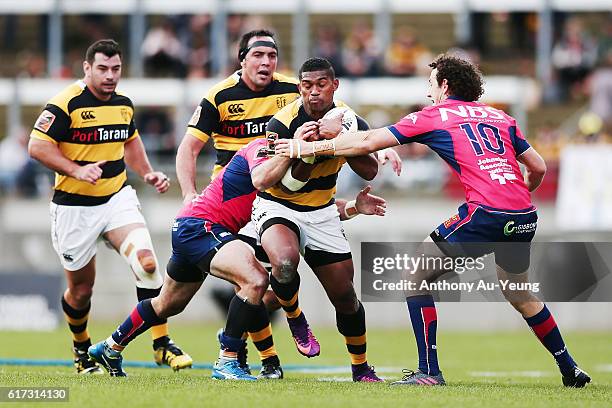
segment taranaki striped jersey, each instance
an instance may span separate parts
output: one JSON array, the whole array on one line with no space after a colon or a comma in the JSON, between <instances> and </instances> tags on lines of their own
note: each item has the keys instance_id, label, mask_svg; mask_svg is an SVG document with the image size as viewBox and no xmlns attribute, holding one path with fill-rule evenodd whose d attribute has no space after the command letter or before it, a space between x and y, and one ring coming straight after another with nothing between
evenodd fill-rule
<instances>
[{"instance_id":1,"label":"taranaki striped jersey","mask_svg":"<svg viewBox=\"0 0 612 408\"><path fill-rule=\"evenodd\" d=\"M333 204L338 174L346 160L344 157L322 156L316 156L315 161L316 166L312 171L308 182L299 190L295 192L284 191L278 184L263 192L257 194L266 199L276 201L296 211L310 211L326 207ZM278 112L269 122L267 126L267 133L275 133L280 138L293 138L295 132L303 123L314 120L305 112L301 97ZM368 130L369 126L363 119L357 116L359 130ZM332 107L349 107L345 103L335 100Z\"/></svg>"},{"instance_id":2,"label":"taranaki striped jersey","mask_svg":"<svg viewBox=\"0 0 612 408\"><path fill-rule=\"evenodd\" d=\"M296 79L274 72L272 82L264 90L256 92L250 89L241 78L241 72L237 71L233 74L213 87L203 99L195 111L188 125L187 132L205 143L212 136L217 157L212 177L214 178L240 148L246 145L254 139L264 137L267 121L282 108L293 101L299 96Z\"/></svg>"},{"instance_id":3,"label":"taranaki striped jersey","mask_svg":"<svg viewBox=\"0 0 612 408\"><path fill-rule=\"evenodd\" d=\"M31 133L30 137L55 143L67 158L83 165L103 160L108 161L102 166L103 174L95 185L64 175L56 173L55 180L53 202L59 205L86 206L100 205L106 202L126 184L127 177L124 159L124 144L139 136L133 120L134 111L132 101L126 96L114 92L109 101L101 101L94 96L83 81L79 80L66 88L50 100L37 120Z\"/></svg>"}]
</instances>

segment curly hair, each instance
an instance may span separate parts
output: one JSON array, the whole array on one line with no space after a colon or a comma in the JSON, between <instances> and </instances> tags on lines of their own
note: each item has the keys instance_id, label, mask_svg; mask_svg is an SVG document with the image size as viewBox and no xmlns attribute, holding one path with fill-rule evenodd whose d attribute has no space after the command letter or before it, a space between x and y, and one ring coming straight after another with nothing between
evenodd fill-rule
<instances>
[{"instance_id":1,"label":"curly hair","mask_svg":"<svg viewBox=\"0 0 612 408\"><path fill-rule=\"evenodd\" d=\"M333 67L331 63L327 59L323 58L310 58L303 63L299 70L298 78L302 80L302 74L305 72L324 71L328 74L331 79L335 79L335 72Z\"/></svg>"},{"instance_id":2,"label":"curly hair","mask_svg":"<svg viewBox=\"0 0 612 408\"><path fill-rule=\"evenodd\" d=\"M466 60L446 54L441 54L432 62L428 65L433 69L437 69L436 80L440 86L445 78L448 84L449 94L467 101L477 101L484 94L482 73L474 64Z\"/></svg>"}]
</instances>

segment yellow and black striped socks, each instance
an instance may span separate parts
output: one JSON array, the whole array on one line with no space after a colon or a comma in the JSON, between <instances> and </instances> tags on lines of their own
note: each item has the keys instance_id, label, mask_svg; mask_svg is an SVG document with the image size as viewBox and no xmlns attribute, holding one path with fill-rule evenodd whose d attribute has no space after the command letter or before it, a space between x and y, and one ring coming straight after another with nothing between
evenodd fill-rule
<instances>
[{"instance_id":1,"label":"yellow and black striped socks","mask_svg":"<svg viewBox=\"0 0 612 408\"><path fill-rule=\"evenodd\" d=\"M86 350L91 344L90 336L87 329L88 317L91 305L90 303L82 310L75 309L66 302L64 296L62 296L61 303L64 314L70 330L72 334L73 342L74 347L80 350Z\"/></svg>"},{"instance_id":2,"label":"yellow and black striped socks","mask_svg":"<svg viewBox=\"0 0 612 408\"><path fill-rule=\"evenodd\" d=\"M249 328L249 334L259 354L263 365L271 363L280 364L280 363L274 343L271 326L268 313L264 304L262 303L258 308L257 312L253 315L253 319Z\"/></svg>"},{"instance_id":3,"label":"yellow and black striped socks","mask_svg":"<svg viewBox=\"0 0 612 408\"><path fill-rule=\"evenodd\" d=\"M359 301L359 307L356 313L352 314L344 314L336 312L337 327L339 331L345 338L346 345L350 356L352 365L355 366L367 363L366 351L367 347L366 336L365 311L363 305Z\"/></svg>"},{"instance_id":4,"label":"yellow and black striped socks","mask_svg":"<svg viewBox=\"0 0 612 408\"><path fill-rule=\"evenodd\" d=\"M298 318L302 312L299 306L299 301L298 296L299 292L300 280L299 274L296 273L294 279L287 283L281 283L273 276L271 276L270 281L271 286L278 300L286 314L287 318Z\"/></svg>"}]
</instances>

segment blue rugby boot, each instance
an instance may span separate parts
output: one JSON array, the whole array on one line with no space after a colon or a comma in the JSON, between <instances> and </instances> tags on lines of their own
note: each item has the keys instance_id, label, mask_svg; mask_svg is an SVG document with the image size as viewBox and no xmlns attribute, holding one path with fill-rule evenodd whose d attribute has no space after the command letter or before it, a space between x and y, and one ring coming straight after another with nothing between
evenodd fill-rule
<instances>
[{"instance_id":1,"label":"blue rugby boot","mask_svg":"<svg viewBox=\"0 0 612 408\"><path fill-rule=\"evenodd\" d=\"M212 378L216 379L225 380L240 380L253 381L257 380L257 378L247 373L237 360L226 360L225 362L221 362L221 359L214 364L212 372Z\"/></svg>"},{"instance_id":2,"label":"blue rugby boot","mask_svg":"<svg viewBox=\"0 0 612 408\"><path fill-rule=\"evenodd\" d=\"M89 347L88 352L89 356L105 368L112 377L124 377L128 375L122 370L122 358L121 353L112 349L104 340Z\"/></svg>"}]
</instances>

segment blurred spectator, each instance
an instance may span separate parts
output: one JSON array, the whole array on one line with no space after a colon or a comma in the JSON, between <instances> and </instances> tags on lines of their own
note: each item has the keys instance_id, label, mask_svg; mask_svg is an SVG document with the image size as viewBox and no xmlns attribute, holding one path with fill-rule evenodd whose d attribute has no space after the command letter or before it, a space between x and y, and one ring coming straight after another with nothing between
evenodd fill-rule
<instances>
[{"instance_id":1,"label":"blurred spectator","mask_svg":"<svg viewBox=\"0 0 612 408\"><path fill-rule=\"evenodd\" d=\"M448 50L447 53L455 56L459 58L467 60L480 67L481 60L481 56L478 50L473 46L469 44L457 44Z\"/></svg>"},{"instance_id":2,"label":"blurred spectator","mask_svg":"<svg viewBox=\"0 0 612 408\"><path fill-rule=\"evenodd\" d=\"M169 117L169 113L162 108L153 107L140 109L137 113L136 122L144 144L147 151L152 158L159 160L162 156L174 158L175 152L175 142L173 134L172 118Z\"/></svg>"},{"instance_id":3,"label":"blurred spectator","mask_svg":"<svg viewBox=\"0 0 612 408\"><path fill-rule=\"evenodd\" d=\"M428 66L432 58L431 52L423 45L418 40L413 30L409 27L403 26L397 32L394 39L386 51L384 61L384 67L387 74L394 76L404 76L425 75L428 70Z\"/></svg>"},{"instance_id":4,"label":"blurred spectator","mask_svg":"<svg viewBox=\"0 0 612 408\"><path fill-rule=\"evenodd\" d=\"M16 134L5 137L0 143L0 192L3 194L14 194L28 198L32 198L49 191L51 185L50 182L51 173L36 161L30 158L27 152L27 146L29 135L24 128L20 128Z\"/></svg>"},{"instance_id":5,"label":"blurred spectator","mask_svg":"<svg viewBox=\"0 0 612 408\"><path fill-rule=\"evenodd\" d=\"M29 50L23 50L17 54L16 58L19 71L17 75L18 77L29 78L41 78L46 76L46 59L42 54L33 52Z\"/></svg>"},{"instance_id":6,"label":"blurred spectator","mask_svg":"<svg viewBox=\"0 0 612 408\"><path fill-rule=\"evenodd\" d=\"M313 56L327 59L332 65L337 76L341 77L345 75L343 65L341 44L342 40L341 35L335 25L328 24L317 27L313 46L311 54Z\"/></svg>"},{"instance_id":7,"label":"blurred spectator","mask_svg":"<svg viewBox=\"0 0 612 408\"><path fill-rule=\"evenodd\" d=\"M560 100L566 100L570 96L574 94L582 84L585 78L595 66L597 55L597 46L594 40L583 28L581 21L578 18L574 17L567 20L563 33L559 41L554 45L552 56L552 63L558 74L559 84Z\"/></svg>"},{"instance_id":8,"label":"blurred spectator","mask_svg":"<svg viewBox=\"0 0 612 408\"><path fill-rule=\"evenodd\" d=\"M27 139L24 136L24 132L20 132L19 134L7 136L0 141L0 191L4 194L10 194L15 192L16 188L18 174L27 161L28 157L26 150Z\"/></svg>"},{"instance_id":9,"label":"blurred spectator","mask_svg":"<svg viewBox=\"0 0 612 408\"><path fill-rule=\"evenodd\" d=\"M358 21L352 28L344 42L342 52L342 58L344 65L344 70L347 76L354 76L358 77L367 76L373 76L377 75L379 70L378 64L381 54L373 32L369 25L364 21Z\"/></svg>"},{"instance_id":10,"label":"blurred spectator","mask_svg":"<svg viewBox=\"0 0 612 408\"><path fill-rule=\"evenodd\" d=\"M590 108L593 113L599 117L602 122L604 132L608 134L612 134L612 46L606 50L606 54L602 55L597 69L593 75L590 82L591 88L590 93L591 95Z\"/></svg>"},{"instance_id":11,"label":"blurred spectator","mask_svg":"<svg viewBox=\"0 0 612 408\"><path fill-rule=\"evenodd\" d=\"M258 29L268 29L278 34L277 30L275 30L263 16L259 15L246 16L237 14L232 14L228 16L227 25L229 48L229 56L228 71L224 74L228 75L242 68L238 59L239 42L243 33ZM286 59L282 51L282 39L277 36L276 38L276 42L279 47L279 65L284 64ZM280 68L276 70L280 73Z\"/></svg>"},{"instance_id":12,"label":"blurred spectator","mask_svg":"<svg viewBox=\"0 0 612 408\"><path fill-rule=\"evenodd\" d=\"M187 52L186 48L178 38L171 20L167 19L158 26L152 27L146 35L141 48L145 64L147 75L162 76L185 77L185 67L183 60Z\"/></svg>"},{"instance_id":13,"label":"blurred spectator","mask_svg":"<svg viewBox=\"0 0 612 408\"><path fill-rule=\"evenodd\" d=\"M189 48L187 52L187 78L201 78L210 76L210 65L211 61L210 48L210 36L209 34L211 18L209 15L195 15L190 18L189 23Z\"/></svg>"}]
</instances>

